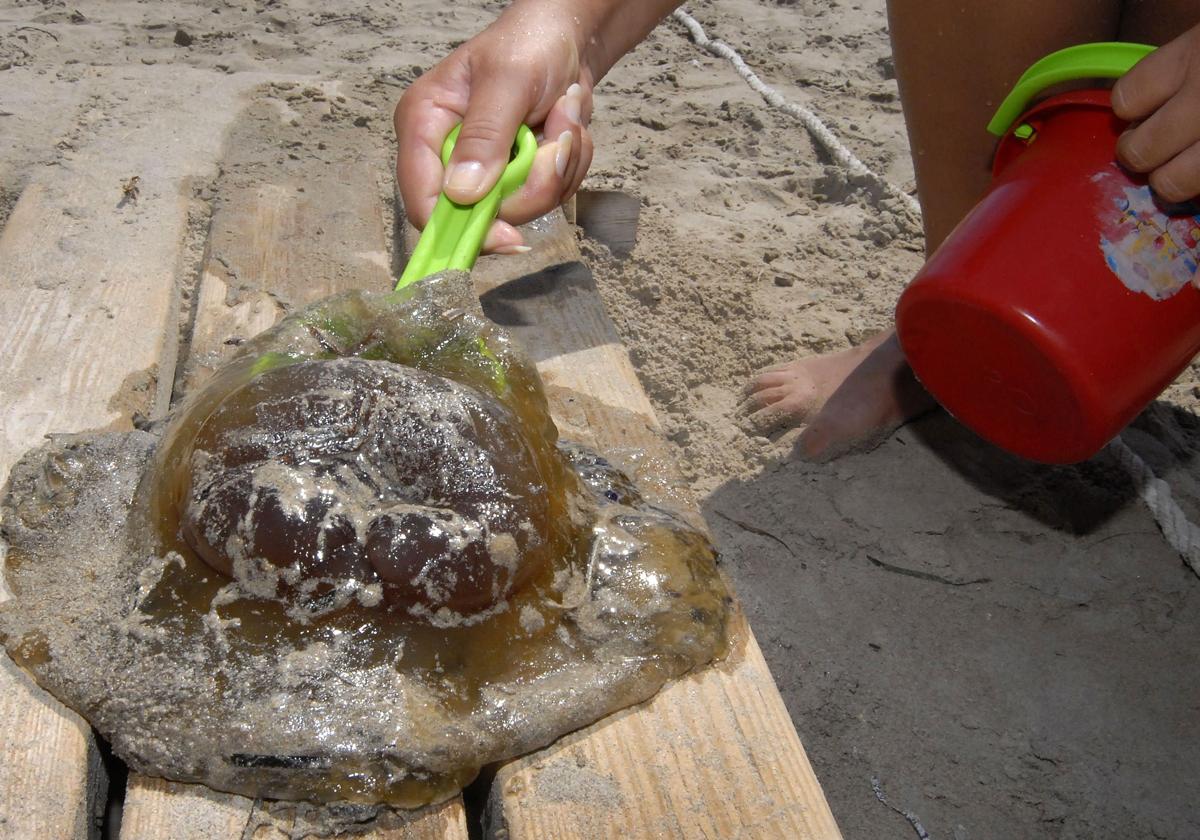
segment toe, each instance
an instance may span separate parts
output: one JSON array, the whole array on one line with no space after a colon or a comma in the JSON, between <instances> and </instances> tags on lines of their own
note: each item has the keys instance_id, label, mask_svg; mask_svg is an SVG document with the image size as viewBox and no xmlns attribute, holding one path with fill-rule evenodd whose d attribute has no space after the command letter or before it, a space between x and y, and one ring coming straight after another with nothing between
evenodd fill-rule
<instances>
[{"instance_id":1,"label":"toe","mask_svg":"<svg viewBox=\"0 0 1200 840\"><path fill-rule=\"evenodd\" d=\"M765 366L755 371L754 376L758 377L764 374L785 371L791 368L796 364L796 359L784 362L780 362Z\"/></svg>"},{"instance_id":2,"label":"toe","mask_svg":"<svg viewBox=\"0 0 1200 840\"><path fill-rule=\"evenodd\" d=\"M745 419L744 428L749 434L766 437L775 432L788 427L792 425L792 420L787 414L779 409L776 404L761 409L750 414Z\"/></svg>"},{"instance_id":3,"label":"toe","mask_svg":"<svg viewBox=\"0 0 1200 840\"><path fill-rule=\"evenodd\" d=\"M789 377L783 371L760 371L751 378L746 384L743 390L743 394L753 394L768 389L775 388L784 384L788 381Z\"/></svg>"},{"instance_id":4,"label":"toe","mask_svg":"<svg viewBox=\"0 0 1200 840\"><path fill-rule=\"evenodd\" d=\"M737 408L738 414L748 414L783 401L787 396L787 389L777 386L753 392L746 395Z\"/></svg>"},{"instance_id":5,"label":"toe","mask_svg":"<svg viewBox=\"0 0 1200 840\"><path fill-rule=\"evenodd\" d=\"M812 415L820 410L822 403L820 396L812 387L805 387L796 382L789 387L781 389L784 393L783 397L771 405L790 418L793 425L808 421Z\"/></svg>"}]
</instances>

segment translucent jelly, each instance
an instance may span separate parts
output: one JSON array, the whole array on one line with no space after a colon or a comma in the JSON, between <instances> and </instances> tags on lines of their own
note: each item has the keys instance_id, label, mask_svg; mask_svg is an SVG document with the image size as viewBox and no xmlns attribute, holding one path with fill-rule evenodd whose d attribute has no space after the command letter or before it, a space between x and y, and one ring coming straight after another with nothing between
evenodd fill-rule
<instances>
[{"instance_id":1,"label":"translucent jelly","mask_svg":"<svg viewBox=\"0 0 1200 840\"><path fill-rule=\"evenodd\" d=\"M400 295L343 294L296 314L251 342L156 431L62 437L28 454L14 467L3 503L10 601L0 605L0 635L11 656L45 687L92 722L135 770L252 796L415 807L451 796L487 763L524 753L653 693L666 681L723 653L729 600L707 538L672 513L645 504L627 477L585 448L559 443L536 371L502 331L481 318L465 275L446 273Z\"/></svg>"}]
</instances>

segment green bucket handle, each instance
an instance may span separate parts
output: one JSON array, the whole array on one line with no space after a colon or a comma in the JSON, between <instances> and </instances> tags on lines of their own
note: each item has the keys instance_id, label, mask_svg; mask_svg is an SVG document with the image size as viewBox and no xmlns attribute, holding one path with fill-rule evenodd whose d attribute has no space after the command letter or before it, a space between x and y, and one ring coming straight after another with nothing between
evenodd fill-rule
<instances>
[{"instance_id":1,"label":"green bucket handle","mask_svg":"<svg viewBox=\"0 0 1200 840\"><path fill-rule=\"evenodd\" d=\"M993 135L1003 137L1022 114L1031 100L1046 88L1067 81L1094 78L1120 78L1156 47L1126 42L1102 42L1075 46L1052 53L1034 64L1021 76L1013 90L1002 103L986 129Z\"/></svg>"},{"instance_id":2,"label":"green bucket handle","mask_svg":"<svg viewBox=\"0 0 1200 840\"><path fill-rule=\"evenodd\" d=\"M488 230L499 212L501 202L524 183L531 169L538 146L533 132L523 124L516 134L513 155L497 183L485 197L472 206L454 203L443 193L439 198L434 211L394 290L398 291L426 277L448 269L469 271L476 262ZM447 166L461 128L461 124L451 131L443 143L442 162Z\"/></svg>"}]
</instances>

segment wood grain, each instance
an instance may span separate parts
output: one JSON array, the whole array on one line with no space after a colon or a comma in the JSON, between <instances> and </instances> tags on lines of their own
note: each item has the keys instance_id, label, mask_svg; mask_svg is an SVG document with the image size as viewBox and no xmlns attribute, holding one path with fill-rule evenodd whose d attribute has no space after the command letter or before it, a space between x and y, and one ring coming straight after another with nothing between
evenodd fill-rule
<instances>
[{"instance_id":1,"label":"wood grain","mask_svg":"<svg viewBox=\"0 0 1200 840\"><path fill-rule=\"evenodd\" d=\"M135 775L129 782L121 836L160 840L290 840L297 830L302 830L303 818L295 806L284 803L265 805L260 801L214 791L200 785L190 785ZM456 798L445 803L416 811L392 811L381 817L371 831L345 836L360 840L463 840L467 837L461 801Z\"/></svg>"},{"instance_id":2,"label":"wood grain","mask_svg":"<svg viewBox=\"0 0 1200 840\"><path fill-rule=\"evenodd\" d=\"M841 835L752 632L739 610L732 623L732 650L723 662L669 685L649 702L605 719L539 752L508 763L498 771L488 806L493 833L514 840L540 838L593 840L598 837L748 838L831 840ZM476 273L476 285L489 316L505 324L533 355L545 381L554 416L563 436L591 444L606 452L624 453L643 484L664 498L696 508L672 489L670 457L651 406L600 299L594 281L575 250L575 261L508 283L486 262ZM576 244L569 226L557 215L537 246L562 254Z\"/></svg>"},{"instance_id":3,"label":"wood grain","mask_svg":"<svg viewBox=\"0 0 1200 840\"><path fill-rule=\"evenodd\" d=\"M130 422L121 397L131 383L148 410L154 405L154 372L175 347L176 275L185 258L191 182L213 176L223 134L236 109L238 94L249 82L184 68L162 69L149 85L149 67L121 71L144 92L135 102L94 97L90 104L91 129L67 140L56 166L38 168L0 235L0 307L5 323L0 333L0 481L23 451L38 445L47 432L70 432ZM27 838L87 837L94 831L96 798L103 781L88 725L34 685L5 655L0 657L0 836ZM123 182L138 173L144 183L140 202L119 207ZM89 76L77 83L87 90Z\"/></svg>"}]
</instances>

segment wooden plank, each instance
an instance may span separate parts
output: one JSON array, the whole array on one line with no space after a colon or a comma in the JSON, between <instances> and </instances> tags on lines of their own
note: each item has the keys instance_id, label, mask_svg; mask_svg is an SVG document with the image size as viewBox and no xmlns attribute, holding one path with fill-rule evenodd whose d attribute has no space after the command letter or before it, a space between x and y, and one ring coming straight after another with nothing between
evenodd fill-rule
<instances>
[{"instance_id":1,"label":"wooden plank","mask_svg":"<svg viewBox=\"0 0 1200 840\"><path fill-rule=\"evenodd\" d=\"M4 71L4 84L0 86L0 156L0 223L6 211L14 206L24 186L32 179L36 179L45 165L57 156L59 141L69 136L88 88L87 83L60 79L50 80L36 68L25 66L14 66Z\"/></svg>"},{"instance_id":2,"label":"wooden plank","mask_svg":"<svg viewBox=\"0 0 1200 840\"><path fill-rule=\"evenodd\" d=\"M170 838L177 840L205 840L209 838L240 837L252 816L253 807L245 808L240 798L213 791L200 785L188 785L132 774L127 785L121 824L121 837Z\"/></svg>"},{"instance_id":3,"label":"wooden plank","mask_svg":"<svg viewBox=\"0 0 1200 840\"><path fill-rule=\"evenodd\" d=\"M46 432L68 432L129 422L128 412L113 401L128 380L141 377L141 393L153 398L153 372L175 349L175 279L185 256L191 181L213 175L221 141L247 81L190 68L138 68L116 71L141 93L130 101L94 96L86 116L89 126L66 139L58 165L41 169L19 200L0 237L0 311L6 316L0 349L0 481L23 451L38 444ZM87 837L95 831L95 796L102 780L89 727L30 681L5 655L0 657L0 836L27 838ZM118 208L123 182L136 173L142 177L142 197L137 204Z\"/></svg>"},{"instance_id":4,"label":"wooden plank","mask_svg":"<svg viewBox=\"0 0 1200 840\"><path fill-rule=\"evenodd\" d=\"M201 785L189 785L141 776L130 778L122 823L121 837L153 838L159 840L291 840L298 823L294 808L286 803L277 803L268 807L254 800L213 791ZM380 818L372 831L350 835L357 840L461 840L467 837L461 801L457 798L440 805L412 812L392 811Z\"/></svg>"},{"instance_id":5,"label":"wooden plank","mask_svg":"<svg viewBox=\"0 0 1200 840\"><path fill-rule=\"evenodd\" d=\"M637 229L641 206L640 200L635 196L621 191L609 190L585 190L578 193L574 220L589 238L596 240L608 247L613 256L623 259L631 254L636 244Z\"/></svg>"},{"instance_id":6,"label":"wooden plank","mask_svg":"<svg viewBox=\"0 0 1200 840\"><path fill-rule=\"evenodd\" d=\"M329 167L320 162L268 182L255 179L247 186L219 184L221 204L213 216L187 355L180 362L179 389L185 391L198 386L235 351L238 338L247 338L268 327L288 311L337 292L353 288L388 289L390 278L382 205L373 173L386 165L341 164ZM264 808L260 801L210 790L202 786L176 783L134 775L128 779L121 840L243 840L283 840L295 830L295 814L286 806ZM465 840L468 831L461 796L440 805L414 812L393 811L381 817L372 831L354 836L371 840ZM224 169L236 172L239 154L253 150L232 144ZM338 140L329 140L329 154L338 153Z\"/></svg>"},{"instance_id":7,"label":"wooden plank","mask_svg":"<svg viewBox=\"0 0 1200 840\"><path fill-rule=\"evenodd\" d=\"M605 719L539 752L508 763L498 771L488 804L493 833L510 839L541 838L593 840L597 837L782 838L825 840L841 837L809 761L751 631L739 609L733 621L731 651L723 662L669 685L648 703ZM603 451L638 455L639 480L663 497L695 506L672 489L668 452L652 407L576 248L575 262L506 284L501 281L515 269L490 258L480 263L475 282L489 316L505 324L533 355L546 385L553 413L563 436L595 445ZM518 258L536 266L538 250L570 251L575 245L573 234L559 214L549 229L530 237L535 253Z\"/></svg>"}]
</instances>

